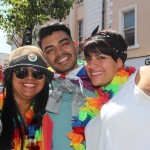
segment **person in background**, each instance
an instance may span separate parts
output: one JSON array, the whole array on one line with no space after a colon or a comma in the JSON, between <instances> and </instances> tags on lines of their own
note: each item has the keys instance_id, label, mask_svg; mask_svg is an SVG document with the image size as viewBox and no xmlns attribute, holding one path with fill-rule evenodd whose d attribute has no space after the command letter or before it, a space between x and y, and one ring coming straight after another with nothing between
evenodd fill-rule
<instances>
[{"instance_id":1,"label":"person in background","mask_svg":"<svg viewBox=\"0 0 150 150\"><path fill-rule=\"evenodd\" d=\"M35 150L33 149L40 150L51 150L50 143L51 139L47 136L51 134L46 128L50 122L45 110L49 94L49 84L53 77L53 72L49 71L46 66L48 66L43 53L40 49L34 46L24 46L19 48L18 48L11 52L9 59L9 66L4 70L3 91L0 97L0 114L1 124L0 145L0 149L5 150Z\"/></svg>"},{"instance_id":2,"label":"person in background","mask_svg":"<svg viewBox=\"0 0 150 150\"><path fill-rule=\"evenodd\" d=\"M135 71L135 68L131 66L126 66L125 63L127 56L126 52L127 50L127 45L125 41L121 35L115 31L103 30L88 39L83 43L82 48L83 48L86 62L85 67L88 75L91 81L94 86L98 87L97 91L98 97L88 102L87 102L86 106L90 107L91 110L95 110L95 114L93 118L87 125L85 129L86 145L86 150L144 150L149 149L150 145L149 138L150 140L150 116L149 118L150 110L150 66L144 66Z\"/></svg>"},{"instance_id":3,"label":"person in background","mask_svg":"<svg viewBox=\"0 0 150 150\"><path fill-rule=\"evenodd\" d=\"M96 89L92 87L89 79L87 76L84 66L78 66L77 59L77 52L78 46L76 42L72 40L70 30L64 23L60 22L51 22L53 23L46 24L41 27L39 31L38 38L38 44L45 54L47 58L49 64L55 72L54 79L52 82L53 88L52 92L50 95L46 108L46 110L53 122L53 150L61 150L59 149L67 150L76 149L78 143L79 145L84 140L78 141L77 132L83 139L84 137L83 133L84 127L81 131L77 130L75 123L73 123L77 117L79 112L79 108L84 105L86 96L95 96L94 90ZM71 141L71 147L70 147L70 139ZM73 130L73 132L70 131Z\"/></svg>"}]
</instances>

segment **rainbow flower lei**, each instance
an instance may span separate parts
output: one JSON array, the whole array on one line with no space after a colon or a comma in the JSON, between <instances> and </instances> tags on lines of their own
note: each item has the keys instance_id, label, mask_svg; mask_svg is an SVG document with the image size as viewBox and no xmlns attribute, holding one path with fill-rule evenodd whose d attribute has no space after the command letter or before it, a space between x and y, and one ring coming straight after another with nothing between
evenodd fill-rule
<instances>
[{"instance_id":1,"label":"rainbow flower lei","mask_svg":"<svg viewBox=\"0 0 150 150\"><path fill-rule=\"evenodd\" d=\"M40 125L38 124L31 124L31 122L33 118L34 114L34 109L33 111L34 105L34 103L32 103L29 109L25 114L25 118L27 119L27 133L26 135L25 130L23 124L23 120L18 114L18 118L20 122L22 125L22 130L24 134L24 148L22 149L27 150L41 150L42 148L42 130ZM12 150L20 150L21 148L21 141L18 128L16 128L16 125L14 121L14 128L15 126L14 133L12 144ZM0 110L2 110L3 104L4 103L5 91L3 95L3 93L0 93Z\"/></svg>"},{"instance_id":2,"label":"rainbow flower lei","mask_svg":"<svg viewBox=\"0 0 150 150\"><path fill-rule=\"evenodd\" d=\"M72 132L70 132L68 133L68 137L71 141L70 146L71 146L75 149L73 150L84 150L86 149L84 144L85 142L85 138L84 131L85 127L89 121L97 115L104 104L116 94L119 90L121 86L121 85L125 84L131 74L135 72L135 68L133 67L128 67L128 66L125 68L121 68L119 72L117 72L115 76L109 85L105 87L101 87L95 92L97 97L93 98L91 97L87 97L86 100L84 107L80 108L78 116L74 116L73 119L72 128Z\"/></svg>"},{"instance_id":3,"label":"rainbow flower lei","mask_svg":"<svg viewBox=\"0 0 150 150\"><path fill-rule=\"evenodd\" d=\"M18 114L18 118L20 122L22 125L22 130L24 134L24 150L41 150L42 148L42 133L41 128L39 124L31 124L31 122L33 118L34 114L34 109L33 111L34 106L34 102L33 102L30 107L28 111L25 113L25 117L27 121L27 133L25 133L25 130L23 126L23 120ZM13 141L12 144L13 148L12 149L16 150L20 150L21 148L21 141L20 139L19 132L18 128L15 128L14 133ZM14 124L15 126L15 121Z\"/></svg>"}]
</instances>

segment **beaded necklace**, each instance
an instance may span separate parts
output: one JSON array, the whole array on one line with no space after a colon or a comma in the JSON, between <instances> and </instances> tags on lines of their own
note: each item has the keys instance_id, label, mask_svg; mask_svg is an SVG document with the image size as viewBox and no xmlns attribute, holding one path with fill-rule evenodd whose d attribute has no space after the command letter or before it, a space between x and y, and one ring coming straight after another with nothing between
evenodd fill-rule
<instances>
[{"instance_id":1,"label":"beaded necklace","mask_svg":"<svg viewBox=\"0 0 150 150\"><path fill-rule=\"evenodd\" d=\"M71 141L70 146L71 146L75 149L73 150L84 150L86 149L84 143L85 145L85 138L84 131L85 127L90 120L97 116L99 112L103 105L115 95L120 89L123 84L125 84L131 74L135 72L135 68L133 67L127 67L125 68L121 68L119 72L117 72L110 84L105 87L101 87L96 90L96 92L95 92L97 97L93 98L91 97L87 97L86 100L84 107L80 108L78 116L74 116L73 119L72 128L72 132L70 132L68 133L68 137Z\"/></svg>"}]
</instances>

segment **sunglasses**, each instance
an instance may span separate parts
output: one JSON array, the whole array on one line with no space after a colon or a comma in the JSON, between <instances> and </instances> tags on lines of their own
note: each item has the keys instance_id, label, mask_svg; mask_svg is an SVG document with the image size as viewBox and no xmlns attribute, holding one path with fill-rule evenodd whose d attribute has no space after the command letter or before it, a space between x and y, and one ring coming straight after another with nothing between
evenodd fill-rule
<instances>
[{"instance_id":1,"label":"sunglasses","mask_svg":"<svg viewBox=\"0 0 150 150\"><path fill-rule=\"evenodd\" d=\"M26 67L16 67L18 68L14 68L13 71L15 73L17 78L22 79L23 79L28 76L30 70L32 72L32 76L36 79L43 79L45 77L46 73L46 71L42 69L34 67L31 68L33 69L30 69Z\"/></svg>"}]
</instances>

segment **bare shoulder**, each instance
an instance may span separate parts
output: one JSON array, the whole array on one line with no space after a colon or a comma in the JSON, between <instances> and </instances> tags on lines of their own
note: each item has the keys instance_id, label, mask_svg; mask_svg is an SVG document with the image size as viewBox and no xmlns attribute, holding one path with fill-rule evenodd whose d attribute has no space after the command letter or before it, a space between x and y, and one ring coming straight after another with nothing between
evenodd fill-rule
<instances>
[{"instance_id":1,"label":"bare shoulder","mask_svg":"<svg viewBox=\"0 0 150 150\"><path fill-rule=\"evenodd\" d=\"M150 65L146 66L143 66L138 70L135 81L137 86L143 91L150 96Z\"/></svg>"}]
</instances>

